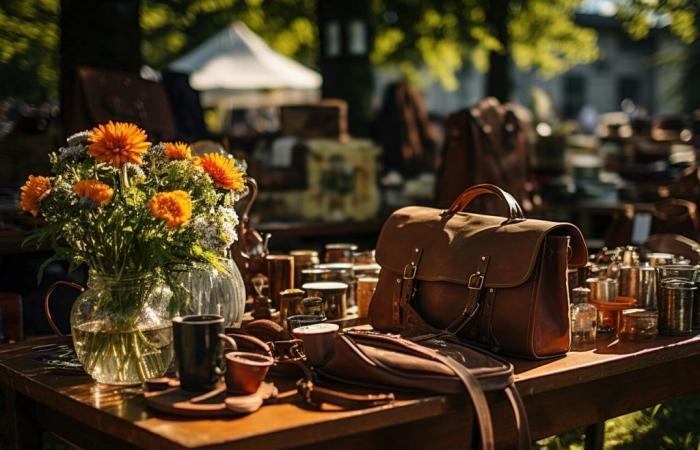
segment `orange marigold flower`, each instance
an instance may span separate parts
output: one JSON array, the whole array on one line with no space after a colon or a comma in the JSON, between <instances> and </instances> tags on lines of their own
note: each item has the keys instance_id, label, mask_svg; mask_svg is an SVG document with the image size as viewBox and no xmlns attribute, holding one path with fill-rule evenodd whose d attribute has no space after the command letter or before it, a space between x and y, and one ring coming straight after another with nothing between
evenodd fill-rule
<instances>
[{"instance_id":1,"label":"orange marigold flower","mask_svg":"<svg viewBox=\"0 0 700 450\"><path fill-rule=\"evenodd\" d=\"M164 143L165 153L168 159L173 160L186 160L192 158L191 149L190 145L186 143L182 142L175 142L173 143Z\"/></svg>"},{"instance_id":2,"label":"orange marigold flower","mask_svg":"<svg viewBox=\"0 0 700 450\"><path fill-rule=\"evenodd\" d=\"M87 151L89 155L100 161L106 162L119 168L126 163L132 163L138 165L142 164L142 156L149 148L151 143L147 141L147 135L142 129L135 125L130 123L114 122L110 121L106 124L102 124L92 129L89 140L90 144Z\"/></svg>"},{"instance_id":3,"label":"orange marigold flower","mask_svg":"<svg viewBox=\"0 0 700 450\"><path fill-rule=\"evenodd\" d=\"M177 228L187 223L192 215L192 202L189 194L185 191L177 190L176 191L157 193L149 202L149 209L152 215L157 218L166 221L167 226L172 229Z\"/></svg>"},{"instance_id":4,"label":"orange marigold flower","mask_svg":"<svg viewBox=\"0 0 700 450\"><path fill-rule=\"evenodd\" d=\"M215 185L222 188L241 192L244 190L244 173L236 167L234 161L219 153L205 153L200 159L198 163L203 169L212 179Z\"/></svg>"},{"instance_id":5,"label":"orange marigold flower","mask_svg":"<svg viewBox=\"0 0 700 450\"><path fill-rule=\"evenodd\" d=\"M73 191L77 196L90 199L96 203L103 205L109 203L113 197L114 191L108 184L95 180L83 180L73 184Z\"/></svg>"},{"instance_id":6,"label":"orange marigold flower","mask_svg":"<svg viewBox=\"0 0 700 450\"><path fill-rule=\"evenodd\" d=\"M38 216L38 208L41 201L48 196L51 190L51 180L47 177L30 175L28 179L21 188L20 205L22 210L30 213L34 216Z\"/></svg>"}]
</instances>

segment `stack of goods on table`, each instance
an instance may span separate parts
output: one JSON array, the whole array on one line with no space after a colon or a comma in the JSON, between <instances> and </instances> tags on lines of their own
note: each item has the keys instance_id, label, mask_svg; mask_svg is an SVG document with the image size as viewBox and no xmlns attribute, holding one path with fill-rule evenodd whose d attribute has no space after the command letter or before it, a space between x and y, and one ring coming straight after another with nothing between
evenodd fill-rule
<instances>
[{"instance_id":1,"label":"stack of goods on table","mask_svg":"<svg viewBox=\"0 0 700 450\"><path fill-rule=\"evenodd\" d=\"M360 252L357 245L345 243L326 244L322 263L317 250L295 250L287 254L269 254L265 256L266 264L259 273L250 273L252 281L251 310L248 319L272 319L291 331L296 324L308 324L326 321L347 323L366 318L370 300L374 292L380 268L374 258L374 250L369 250Z\"/></svg>"},{"instance_id":2,"label":"stack of goods on table","mask_svg":"<svg viewBox=\"0 0 700 450\"><path fill-rule=\"evenodd\" d=\"M603 251L591 257L591 262L582 268L568 271L571 300L572 350L581 351L595 348L596 334L617 337L626 341L651 340L659 335L672 336L686 336L700 330L700 302L698 291L700 268L683 255L655 252L631 246L625 246Z\"/></svg>"}]
</instances>

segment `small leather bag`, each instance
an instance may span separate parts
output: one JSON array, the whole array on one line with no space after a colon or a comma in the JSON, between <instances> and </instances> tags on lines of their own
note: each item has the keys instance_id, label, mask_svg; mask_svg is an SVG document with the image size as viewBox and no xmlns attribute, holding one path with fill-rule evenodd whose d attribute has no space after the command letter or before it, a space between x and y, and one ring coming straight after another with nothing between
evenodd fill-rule
<instances>
[{"instance_id":1,"label":"small leather bag","mask_svg":"<svg viewBox=\"0 0 700 450\"><path fill-rule=\"evenodd\" d=\"M382 268L369 312L369 321L375 329L418 333L453 334L468 339L493 351L531 359L554 357L566 353L570 345L568 306L567 267L580 267L587 263L587 250L581 231L574 225L525 218L518 203L511 195L494 185L482 184L465 190L446 211L425 207L407 207L394 212L384 225L377 244L376 257ZM508 216L500 217L461 212L475 199L484 195L495 195L506 208Z\"/></svg>"},{"instance_id":2,"label":"small leather bag","mask_svg":"<svg viewBox=\"0 0 700 450\"><path fill-rule=\"evenodd\" d=\"M369 331L353 331L340 333L335 340L334 350L328 362L318 370L322 378L352 384L397 391L414 391L442 394L468 394L473 407L478 425L482 449L494 449L494 437L490 409L484 391L504 391L512 407L518 432L518 448L523 449L530 447L530 437L525 410L514 384L512 364L473 348L449 339L432 339L417 343L398 336ZM313 397L313 388L307 396Z\"/></svg>"}]
</instances>

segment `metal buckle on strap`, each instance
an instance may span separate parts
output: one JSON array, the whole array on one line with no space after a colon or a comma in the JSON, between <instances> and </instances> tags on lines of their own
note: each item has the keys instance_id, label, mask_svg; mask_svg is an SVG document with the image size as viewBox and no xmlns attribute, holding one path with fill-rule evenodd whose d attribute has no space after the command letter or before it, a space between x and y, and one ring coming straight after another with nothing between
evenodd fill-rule
<instances>
[{"instance_id":1,"label":"metal buckle on strap","mask_svg":"<svg viewBox=\"0 0 700 450\"><path fill-rule=\"evenodd\" d=\"M478 272L477 273L471 274L468 280L468 284L467 285L468 289L481 290L483 286L484 280L484 276ZM477 283L475 285L474 282L475 277L477 279Z\"/></svg>"},{"instance_id":2,"label":"metal buckle on strap","mask_svg":"<svg viewBox=\"0 0 700 450\"><path fill-rule=\"evenodd\" d=\"M403 275L403 279L406 280L411 280L415 278L417 271L417 266L412 261L411 263L406 265L404 268Z\"/></svg>"}]
</instances>

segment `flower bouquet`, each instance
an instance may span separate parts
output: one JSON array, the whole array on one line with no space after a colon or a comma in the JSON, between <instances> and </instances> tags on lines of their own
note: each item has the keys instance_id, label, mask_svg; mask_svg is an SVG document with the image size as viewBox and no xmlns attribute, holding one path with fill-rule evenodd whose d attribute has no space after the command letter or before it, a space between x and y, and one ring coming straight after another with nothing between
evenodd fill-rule
<instances>
[{"instance_id":1,"label":"flower bouquet","mask_svg":"<svg viewBox=\"0 0 700 450\"><path fill-rule=\"evenodd\" d=\"M32 233L25 243L39 246L49 242L56 253L41 268L54 261L68 261L70 271L84 264L89 270L88 288L74 304L71 314L71 326L76 352L86 371L98 381L113 384L133 384L164 373L172 357L171 317L181 308L176 279L169 267L212 267L222 271L227 270L220 257L235 240L238 220L233 206L245 192L245 168L235 160L216 152L193 157L189 145L180 142L151 145L145 132L134 124L110 122L69 137L65 147L50 155L53 177L31 176L21 189L21 209L46 220L46 225Z\"/></svg>"}]
</instances>

